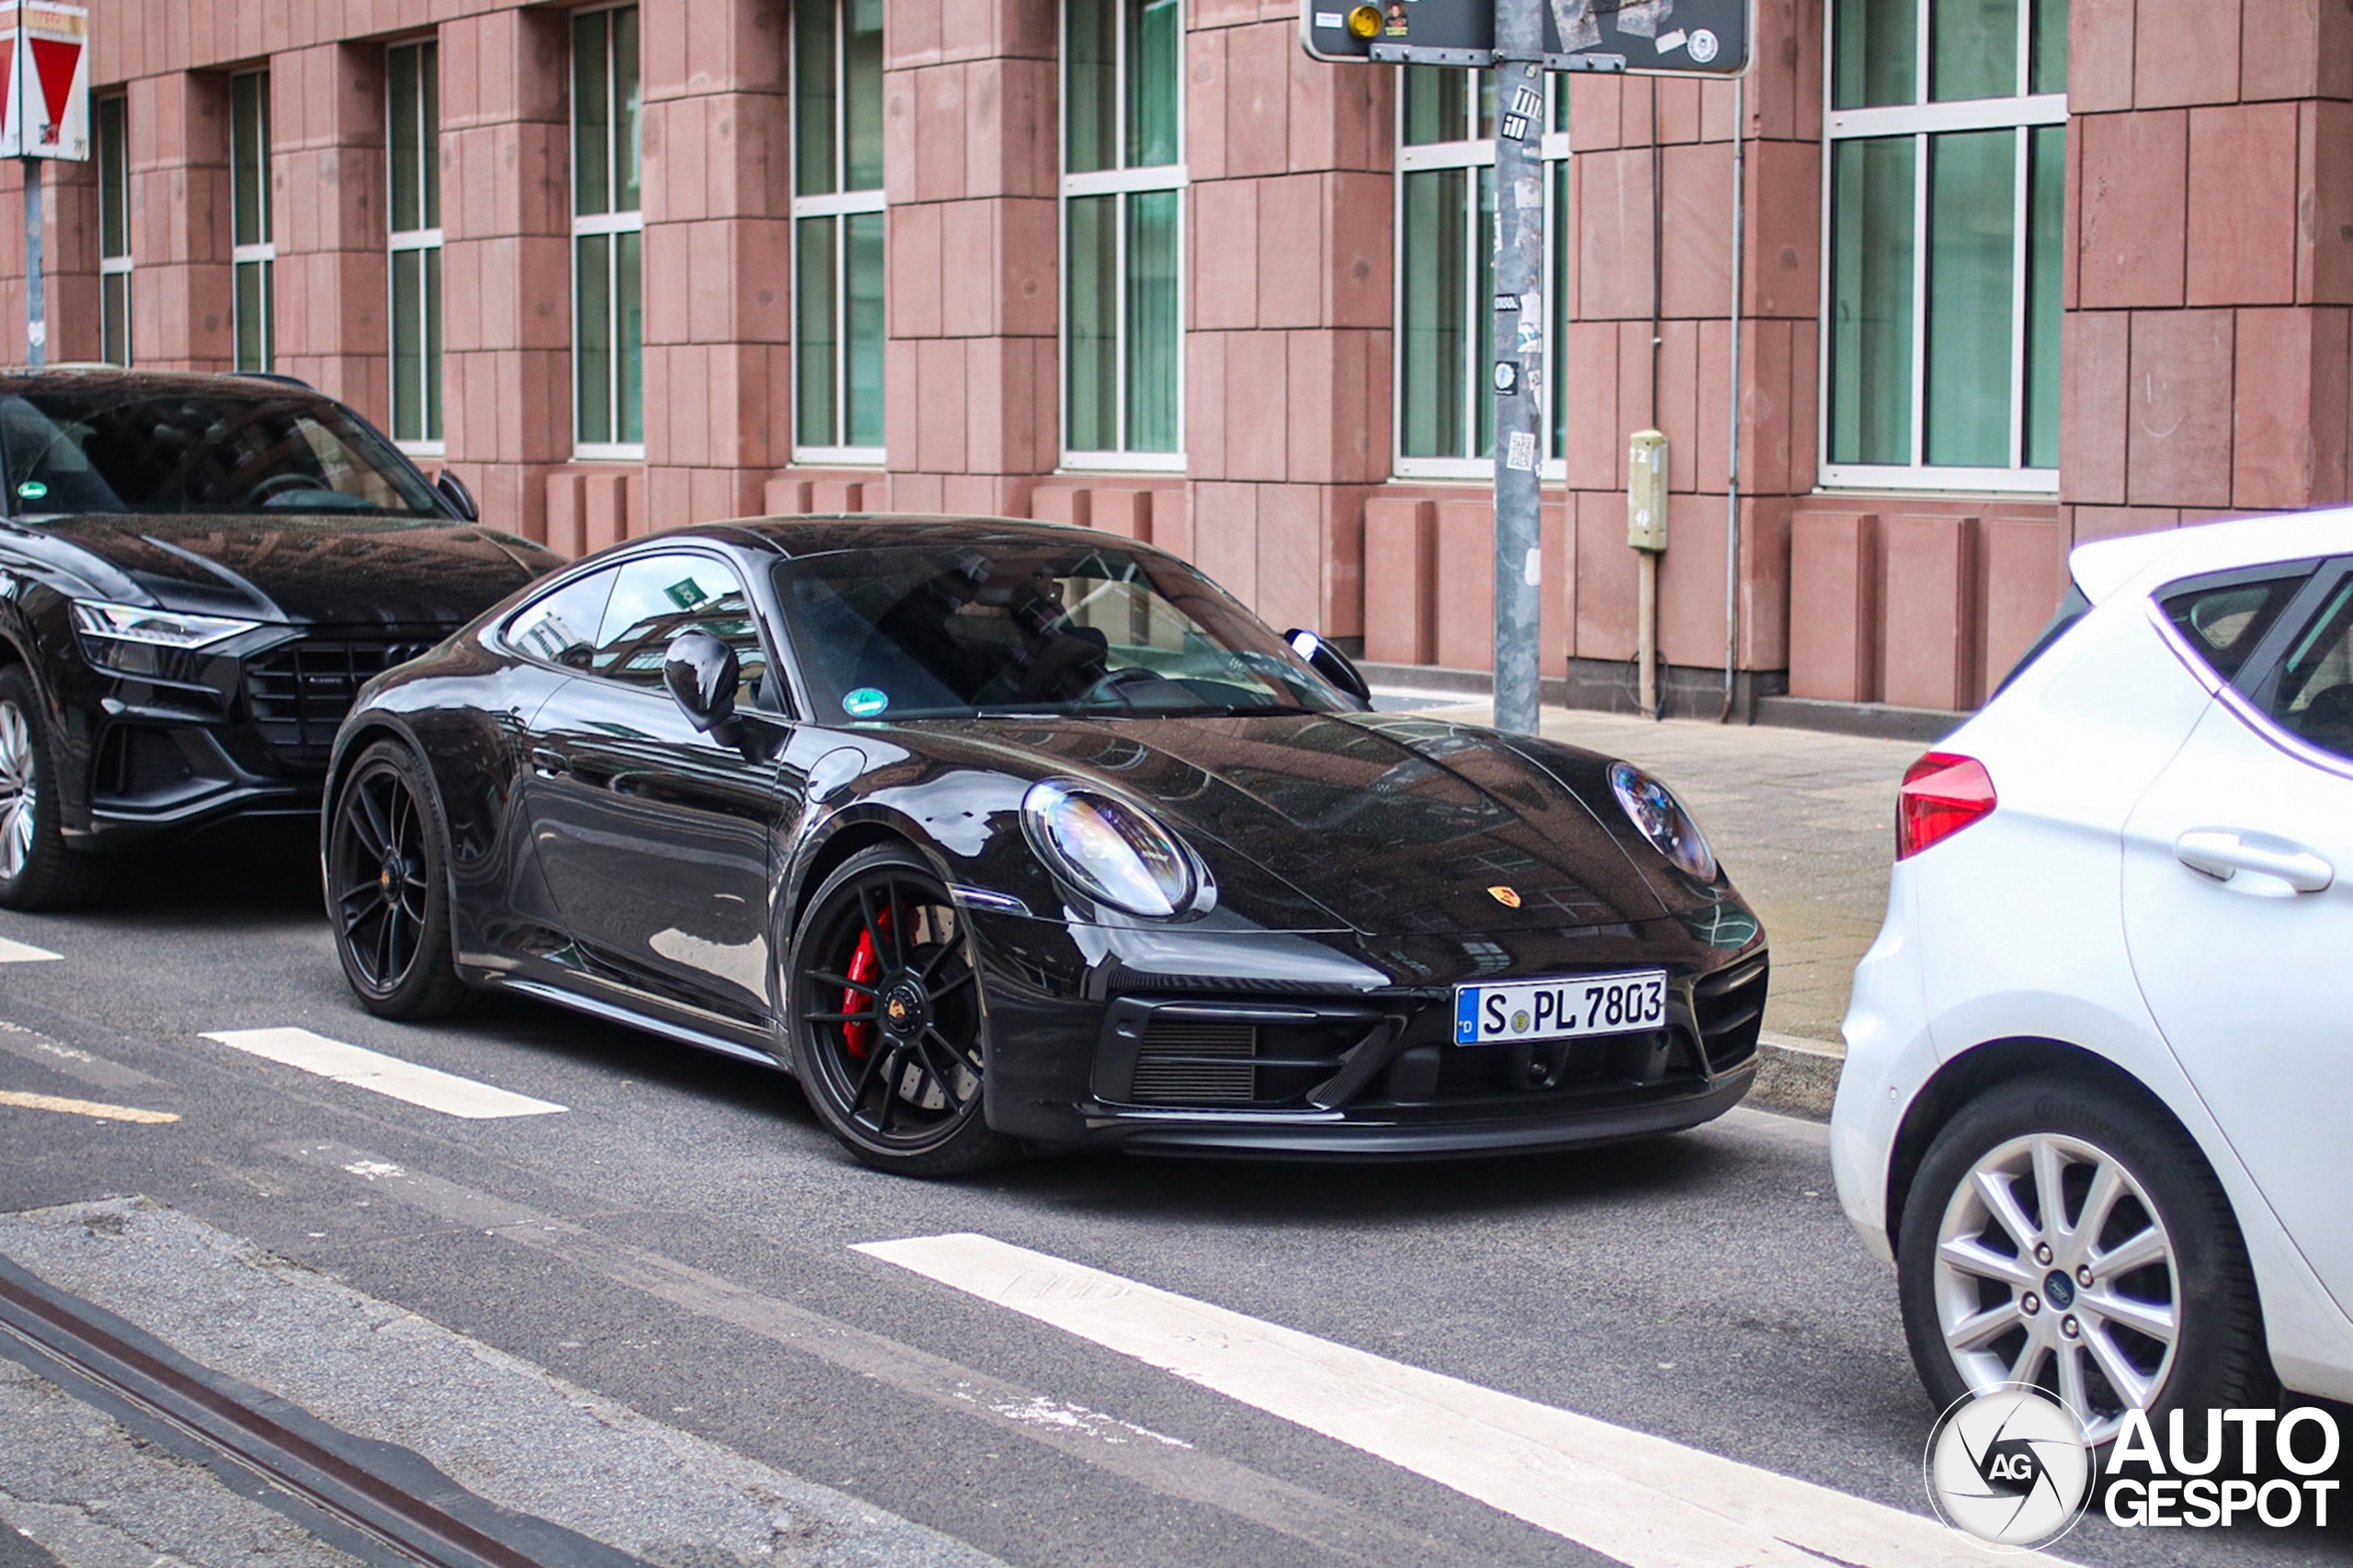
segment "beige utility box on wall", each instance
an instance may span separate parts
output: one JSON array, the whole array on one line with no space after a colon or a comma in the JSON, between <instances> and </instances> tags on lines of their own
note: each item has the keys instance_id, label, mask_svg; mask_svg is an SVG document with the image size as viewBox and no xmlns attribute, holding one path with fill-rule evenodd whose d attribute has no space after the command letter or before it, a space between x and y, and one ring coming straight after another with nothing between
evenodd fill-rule
<instances>
[{"instance_id":1,"label":"beige utility box on wall","mask_svg":"<svg viewBox=\"0 0 2353 1568\"><path fill-rule=\"evenodd\" d=\"M1669 459L1667 436L1657 429L1644 429L1630 437L1628 497L1628 540L1630 546L1641 551L1662 552L1667 548L1667 511Z\"/></svg>"}]
</instances>

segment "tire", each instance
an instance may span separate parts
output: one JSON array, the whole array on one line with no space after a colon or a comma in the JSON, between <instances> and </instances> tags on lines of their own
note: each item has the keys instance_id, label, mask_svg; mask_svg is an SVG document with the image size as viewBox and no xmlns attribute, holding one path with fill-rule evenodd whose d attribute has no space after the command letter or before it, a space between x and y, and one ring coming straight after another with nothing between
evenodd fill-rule
<instances>
[{"instance_id":1,"label":"tire","mask_svg":"<svg viewBox=\"0 0 2353 1568\"><path fill-rule=\"evenodd\" d=\"M346 776L333 804L326 864L327 908L343 971L363 1007L380 1017L405 1020L431 1019L454 1012L470 995L453 960L447 865L431 786L420 760L401 742L380 741L367 748Z\"/></svg>"},{"instance_id":2,"label":"tire","mask_svg":"<svg viewBox=\"0 0 2353 1568\"><path fill-rule=\"evenodd\" d=\"M1899 1289L1907 1338L1918 1373L1938 1408L2000 1382L2032 1382L2063 1398L2084 1422L2095 1445L2113 1439L2129 1405L2145 1406L2160 1423L2173 1408L2243 1407L2265 1402L2274 1388L2251 1268L2229 1202L2194 1142L2159 1110L2116 1088L2089 1080L2049 1075L2002 1085L1965 1106L1933 1142L1903 1207L1898 1252Z\"/></svg>"},{"instance_id":3,"label":"tire","mask_svg":"<svg viewBox=\"0 0 2353 1568\"><path fill-rule=\"evenodd\" d=\"M991 1130L985 1119L986 1011L970 937L946 889L923 860L904 846L881 846L858 852L833 873L811 900L787 958L787 1028L794 1069L818 1117L856 1158L879 1169L907 1176L934 1177L971 1175L1011 1161L1018 1145Z\"/></svg>"},{"instance_id":4,"label":"tire","mask_svg":"<svg viewBox=\"0 0 2353 1568\"><path fill-rule=\"evenodd\" d=\"M106 859L66 845L58 818L55 756L42 703L28 674L20 665L0 669L0 906L27 912L64 910L88 904L103 893L112 868Z\"/></svg>"}]
</instances>

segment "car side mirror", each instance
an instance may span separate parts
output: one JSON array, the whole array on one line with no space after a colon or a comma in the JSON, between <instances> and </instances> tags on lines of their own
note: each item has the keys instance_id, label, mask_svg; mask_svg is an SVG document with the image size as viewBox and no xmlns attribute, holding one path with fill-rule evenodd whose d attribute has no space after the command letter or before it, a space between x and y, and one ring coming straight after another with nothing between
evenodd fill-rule
<instances>
[{"instance_id":1,"label":"car side mirror","mask_svg":"<svg viewBox=\"0 0 2353 1568\"><path fill-rule=\"evenodd\" d=\"M696 728L725 742L735 726L735 699L741 677L739 658L732 648L706 630L691 629L679 633L667 646L661 677L667 691Z\"/></svg>"},{"instance_id":2,"label":"car side mirror","mask_svg":"<svg viewBox=\"0 0 2353 1568\"><path fill-rule=\"evenodd\" d=\"M1370 688L1352 662L1335 645L1313 631L1294 629L1285 634L1285 640L1294 652L1329 683L1362 701L1370 702Z\"/></svg>"},{"instance_id":3,"label":"car side mirror","mask_svg":"<svg viewBox=\"0 0 2353 1568\"><path fill-rule=\"evenodd\" d=\"M460 519L470 523L479 521L479 508L468 487L454 472L444 468L434 482L434 489Z\"/></svg>"}]
</instances>

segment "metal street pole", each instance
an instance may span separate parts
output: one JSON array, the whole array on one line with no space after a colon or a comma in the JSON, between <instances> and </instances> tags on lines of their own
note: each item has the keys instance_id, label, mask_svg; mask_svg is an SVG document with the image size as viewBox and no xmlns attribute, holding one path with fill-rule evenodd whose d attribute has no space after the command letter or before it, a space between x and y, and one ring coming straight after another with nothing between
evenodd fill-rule
<instances>
[{"instance_id":1,"label":"metal street pole","mask_svg":"<svg viewBox=\"0 0 2353 1568\"><path fill-rule=\"evenodd\" d=\"M27 321L28 364L36 369L46 365L46 315L43 268L44 233L41 187L41 160L28 157L21 160L24 178L24 228L27 267Z\"/></svg>"},{"instance_id":2,"label":"metal street pole","mask_svg":"<svg viewBox=\"0 0 2353 1568\"><path fill-rule=\"evenodd\" d=\"M1495 0L1495 226L1493 377L1495 449L1494 722L1498 729L1535 734L1539 728L1539 639L1541 569L1539 453L1547 332L1542 281L1544 208L1540 145L1545 128L1542 52L1542 0Z\"/></svg>"}]
</instances>

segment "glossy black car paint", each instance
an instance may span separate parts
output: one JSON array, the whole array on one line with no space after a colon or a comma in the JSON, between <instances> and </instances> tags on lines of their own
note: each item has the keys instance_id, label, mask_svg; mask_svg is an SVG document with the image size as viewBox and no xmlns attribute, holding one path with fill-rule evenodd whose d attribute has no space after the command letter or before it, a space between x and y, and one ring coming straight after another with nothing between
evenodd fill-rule
<instances>
[{"instance_id":1,"label":"glossy black car paint","mask_svg":"<svg viewBox=\"0 0 2353 1568\"><path fill-rule=\"evenodd\" d=\"M892 840L917 849L955 894L976 940L987 1009L986 1118L995 1130L1042 1145L1111 1142L1165 1150L1429 1155L1552 1146L1682 1128L1722 1114L1751 1084L1766 983L1764 934L1723 875L1705 885L1667 863L1612 799L1607 758L1563 745L1419 718L1373 713L814 722L780 629L772 574L779 560L877 545L1069 539L1056 525L975 520L794 519L688 528L603 553L581 573L633 553L680 551L724 559L749 588L775 676L737 702L734 739L702 733L662 687L631 687L524 657L500 637L520 595L428 657L371 683L337 739L338 771L376 739L400 737L427 762L447 830L456 960L463 974L756 1061L789 1065L780 1017L784 951L807 899L857 849ZM1019 826L1024 791L1044 777L1096 781L1146 803L1197 849L1217 883L1209 913L1152 921L1096 905L1048 872ZM1454 983L1654 967L1669 971L1671 1029L1548 1050L1450 1045ZM1260 1067L1280 1104L1141 1103L1136 1066L1159 1017L1255 1022Z\"/></svg>"},{"instance_id":2,"label":"glossy black car paint","mask_svg":"<svg viewBox=\"0 0 2353 1568\"><path fill-rule=\"evenodd\" d=\"M448 516L418 518L282 512L224 515L39 514L0 484L0 662L21 662L33 678L57 759L54 801L65 840L79 848L115 853L156 835L236 815L314 812L335 728L361 682L380 670L422 653L509 593L562 562L530 541ZM192 653L167 652L153 677L127 676L91 663L70 618L77 597L254 620L257 629ZM276 403L313 396L292 385L223 377L63 371L82 387L119 388L129 398L188 388L217 397L242 385ZM0 377L0 397L38 381L38 374Z\"/></svg>"}]
</instances>

